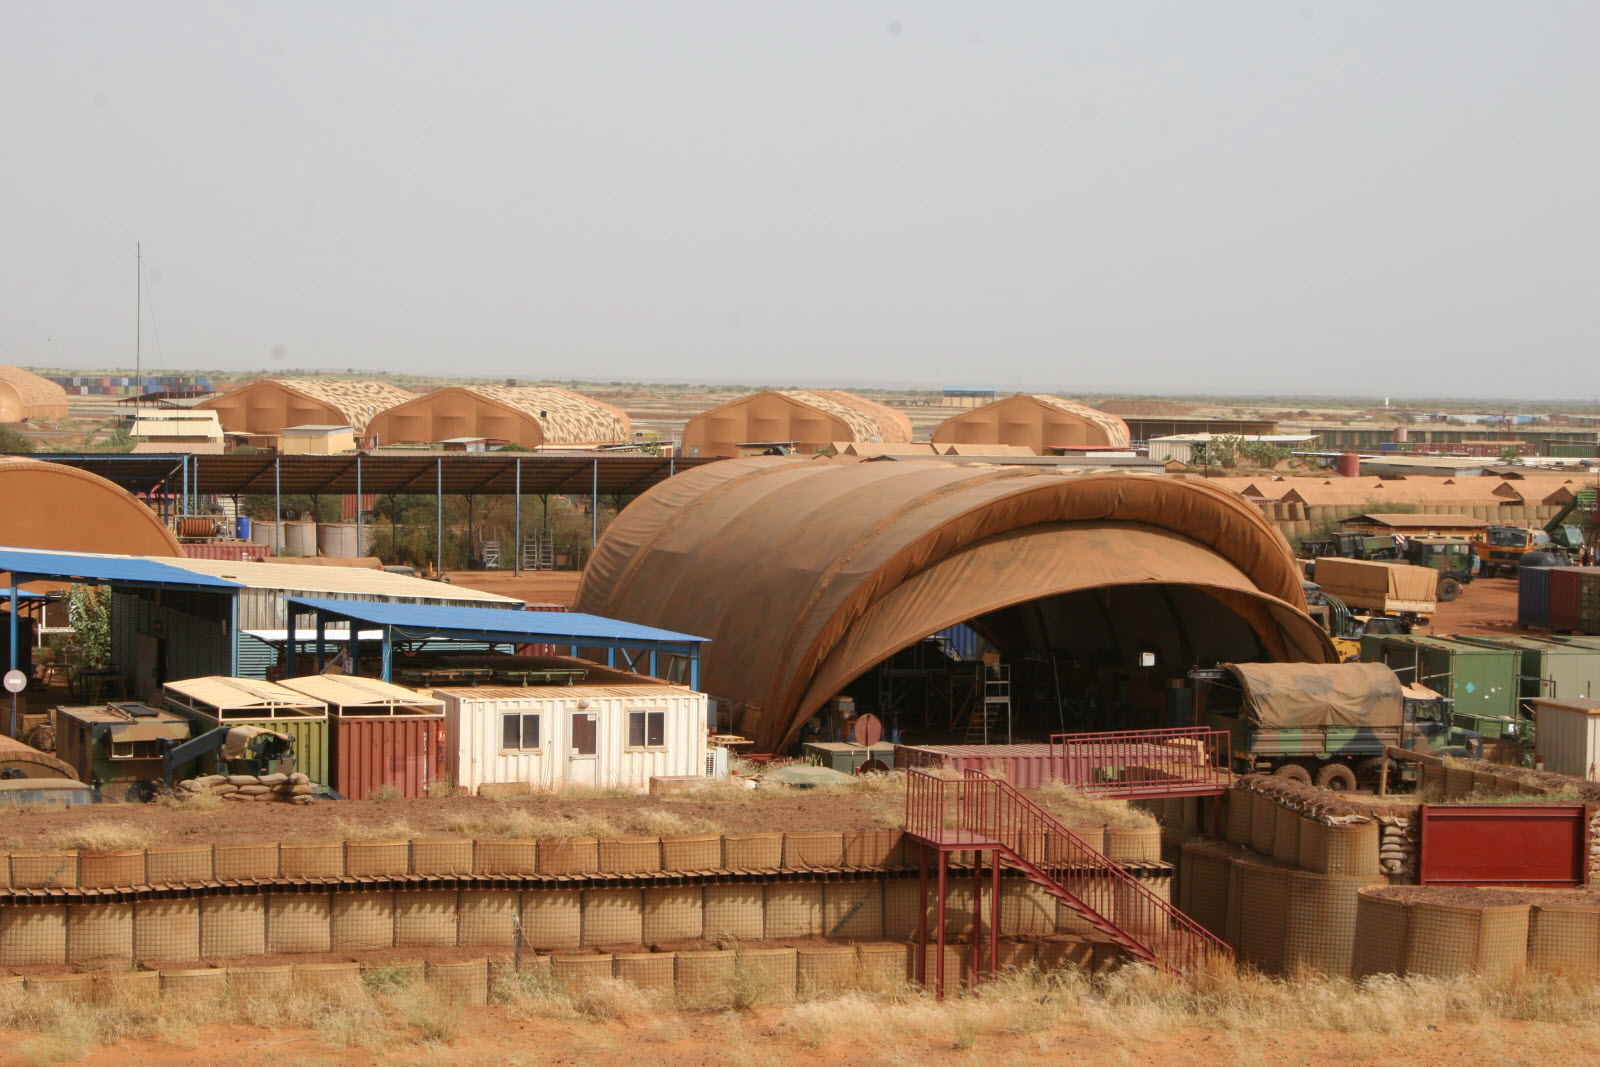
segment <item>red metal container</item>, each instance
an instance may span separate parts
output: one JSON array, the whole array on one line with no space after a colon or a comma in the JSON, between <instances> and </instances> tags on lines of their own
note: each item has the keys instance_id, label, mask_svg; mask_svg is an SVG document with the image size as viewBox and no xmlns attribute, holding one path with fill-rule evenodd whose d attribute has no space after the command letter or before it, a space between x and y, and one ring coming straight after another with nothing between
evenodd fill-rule
<instances>
[{"instance_id":1,"label":"red metal container","mask_svg":"<svg viewBox=\"0 0 1600 1067\"><path fill-rule=\"evenodd\" d=\"M188 558L221 560L239 562L261 562L267 557L268 545L253 542L235 541L186 544L182 546Z\"/></svg>"},{"instance_id":2,"label":"red metal container","mask_svg":"<svg viewBox=\"0 0 1600 1067\"><path fill-rule=\"evenodd\" d=\"M1556 631L1579 631L1581 624L1579 591L1583 568L1561 567L1550 569L1549 582L1549 627Z\"/></svg>"},{"instance_id":3,"label":"red metal container","mask_svg":"<svg viewBox=\"0 0 1600 1067\"><path fill-rule=\"evenodd\" d=\"M445 720L441 717L335 717L330 721L332 745L332 787L349 799L364 799L385 786L394 787L402 798L426 798L449 770L445 763Z\"/></svg>"},{"instance_id":4,"label":"red metal container","mask_svg":"<svg viewBox=\"0 0 1600 1067\"><path fill-rule=\"evenodd\" d=\"M551 656L564 654L567 646L558 646L545 643L527 644L515 646L514 653L519 656ZM566 612L570 610L568 606L555 603L530 603L525 605L524 610L546 612Z\"/></svg>"}]
</instances>

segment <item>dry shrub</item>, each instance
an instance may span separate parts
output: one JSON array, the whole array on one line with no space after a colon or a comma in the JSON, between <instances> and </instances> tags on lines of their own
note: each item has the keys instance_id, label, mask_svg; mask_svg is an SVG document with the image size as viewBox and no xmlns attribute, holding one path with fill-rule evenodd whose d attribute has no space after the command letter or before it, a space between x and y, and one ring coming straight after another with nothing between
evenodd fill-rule
<instances>
[{"instance_id":1,"label":"dry shrub","mask_svg":"<svg viewBox=\"0 0 1600 1067\"><path fill-rule=\"evenodd\" d=\"M336 837L345 840L361 841L366 840L393 840L412 838L416 832L412 826L403 819L397 819L383 824L354 822L338 818L334 824L333 832Z\"/></svg>"},{"instance_id":2,"label":"dry shrub","mask_svg":"<svg viewBox=\"0 0 1600 1067\"><path fill-rule=\"evenodd\" d=\"M628 816L622 827L625 832L632 835L666 837L718 832L721 828L716 822L697 816L691 816L657 808L638 810Z\"/></svg>"},{"instance_id":3,"label":"dry shrub","mask_svg":"<svg viewBox=\"0 0 1600 1067\"><path fill-rule=\"evenodd\" d=\"M496 981L491 990L491 1002L507 1005L512 1018L522 1020L547 1019L571 1021L585 1020L627 1023L648 1014L666 1011L666 1001L657 991L644 989L629 982L612 978L593 979L569 990L547 970L510 974Z\"/></svg>"},{"instance_id":4,"label":"dry shrub","mask_svg":"<svg viewBox=\"0 0 1600 1067\"><path fill-rule=\"evenodd\" d=\"M156 807L168 810L192 812L219 810L223 805L222 797L209 793L193 793L186 791L171 791L163 788L153 798L150 803Z\"/></svg>"},{"instance_id":5,"label":"dry shrub","mask_svg":"<svg viewBox=\"0 0 1600 1067\"><path fill-rule=\"evenodd\" d=\"M84 823L78 826L58 831L50 836L48 840L51 847L58 849L75 849L89 851L107 851L144 848L161 835L157 831L129 823L105 821Z\"/></svg>"},{"instance_id":6,"label":"dry shrub","mask_svg":"<svg viewBox=\"0 0 1600 1067\"><path fill-rule=\"evenodd\" d=\"M481 838L496 837L511 839L561 840L584 838L607 838L620 836L617 828L602 816L581 812L570 815L544 815L520 808L509 802L495 802L483 810L450 815L443 824L447 831Z\"/></svg>"},{"instance_id":7,"label":"dry shrub","mask_svg":"<svg viewBox=\"0 0 1600 1067\"><path fill-rule=\"evenodd\" d=\"M1134 807L1124 800L1099 798L1086 794L1059 780L1051 779L1043 783L1035 794L1040 805L1068 826L1104 826L1123 829L1149 828L1159 826L1158 820L1148 812Z\"/></svg>"}]
</instances>

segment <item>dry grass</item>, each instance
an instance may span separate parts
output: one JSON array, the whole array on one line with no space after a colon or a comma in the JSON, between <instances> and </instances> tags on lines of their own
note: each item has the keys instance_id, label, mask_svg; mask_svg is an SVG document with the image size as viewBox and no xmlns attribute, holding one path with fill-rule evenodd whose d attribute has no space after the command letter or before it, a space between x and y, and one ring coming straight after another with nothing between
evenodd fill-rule
<instances>
[{"instance_id":1,"label":"dry grass","mask_svg":"<svg viewBox=\"0 0 1600 1067\"><path fill-rule=\"evenodd\" d=\"M1070 828L1075 826L1088 827L1102 826L1125 829L1150 828L1160 824L1153 815L1122 800L1097 798L1083 793L1059 780L1051 779L1043 783L1035 794L1038 803Z\"/></svg>"},{"instance_id":2,"label":"dry grass","mask_svg":"<svg viewBox=\"0 0 1600 1067\"><path fill-rule=\"evenodd\" d=\"M88 851L108 851L128 849L142 849L161 836L156 830L127 823L107 821L86 823L54 833L48 838L50 847L57 849L74 849Z\"/></svg>"},{"instance_id":3,"label":"dry grass","mask_svg":"<svg viewBox=\"0 0 1600 1067\"><path fill-rule=\"evenodd\" d=\"M339 819L334 824L334 836L344 840L364 841L408 839L417 836L417 832L409 823L402 819L396 819L386 823L362 823Z\"/></svg>"},{"instance_id":4,"label":"dry grass","mask_svg":"<svg viewBox=\"0 0 1600 1067\"><path fill-rule=\"evenodd\" d=\"M622 824L623 830L629 834L645 836L667 837L720 832L721 827L709 819L656 808L650 808L631 813Z\"/></svg>"},{"instance_id":5,"label":"dry grass","mask_svg":"<svg viewBox=\"0 0 1600 1067\"><path fill-rule=\"evenodd\" d=\"M219 796L209 793L192 793L185 791L170 791L163 789L150 801L154 806L168 810L192 812L219 810L223 805L223 801Z\"/></svg>"},{"instance_id":6,"label":"dry grass","mask_svg":"<svg viewBox=\"0 0 1600 1067\"><path fill-rule=\"evenodd\" d=\"M620 836L618 828L603 816L586 813L577 813L570 816L537 814L508 802L498 802L485 810L452 815L444 821L443 828L448 831L480 838L496 837L510 839L565 840L587 838L607 838Z\"/></svg>"},{"instance_id":7,"label":"dry grass","mask_svg":"<svg viewBox=\"0 0 1600 1067\"><path fill-rule=\"evenodd\" d=\"M1312 1041L1321 1033L1381 1038L1412 1035L1421 1024L1489 1027L1508 1022L1600 1034L1600 983L1531 973L1501 979L1271 978L1252 973L1219 973L1188 980L1128 966L1112 973L1012 971L973 995L955 996L943 1003L903 985L873 991L854 990L789 1005L773 1005L758 986L734 982L716 1008L675 1012L660 996L611 979L567 991L545 970L514 975L496 981L489 1015L471 1015L474 1028L543 1022L558 1024L573 1041L610 1041L615 1027L671 1034L697 1022L725 1033L727 1046L758 1047L781 1059L787 1046L845 1055L865 1033L880 1047L978 1049L993 1041L1037 1038L1043 1051L1069 1031L1136 1047L1143 1035L1199 1031L1250 1047L1271 1045L1290 1033ZM390 968L369 972L360 990L341 993L295 990L203 1001L160 998L83 1002L8 992L0 1002L0 1030L25 1034L9 1051L38 1064L81 1060L97 1049L154 1040L198 1051L203 1026L246 1024L277 1032L312 1034L336 1049L358 1049L382 1059L461 1043L466 1013L439 1000L411 969Z\"/></svg>"}]
</instances>

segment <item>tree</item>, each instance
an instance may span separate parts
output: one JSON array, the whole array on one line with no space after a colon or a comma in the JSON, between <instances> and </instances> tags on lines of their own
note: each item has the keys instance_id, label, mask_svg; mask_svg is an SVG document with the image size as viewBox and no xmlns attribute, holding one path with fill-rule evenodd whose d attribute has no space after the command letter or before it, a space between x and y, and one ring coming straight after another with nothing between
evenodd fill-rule
<instances>
[{"instance_id":1,"label":"tree","mask_svg":"<svg viewBox=\"0 0 1600 1067\"><path fill-rule=\"evenodd\" d=\"M75 584L68 593L69 618L82 651L82 664L89 665L104 663L110 656L110 594L105 587L87 584Z\"/></svg>"},{"instance_id":2,"label":"tree","mask_svg":"<svg viewBox=\"0 0 1600 1067\"><path fill-rule=\"evenodd\" d=\"M35 449L35 442L23 433L9 426L0 425L0 453L33 453Z\"/></svg>"}]
</instances>

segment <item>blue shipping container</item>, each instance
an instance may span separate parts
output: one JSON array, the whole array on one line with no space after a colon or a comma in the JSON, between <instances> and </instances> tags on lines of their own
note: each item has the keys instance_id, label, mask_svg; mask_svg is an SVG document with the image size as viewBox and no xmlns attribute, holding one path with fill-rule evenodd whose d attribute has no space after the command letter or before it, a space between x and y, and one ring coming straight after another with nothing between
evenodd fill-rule
<instances>
[{"instance_id":1,"label":"blue shipping container","mask_svg":"<svg viewBox=\"0 0 1600 1067\"><path fill-rule=\"evenodd\" d=\"M1533 628L1548 629L1550 624L1549 611L1550 568L1536 567L1521 567L1519 571L1518 602L1518 625L1523 628Z\"/></svg>"}]
</instances>

